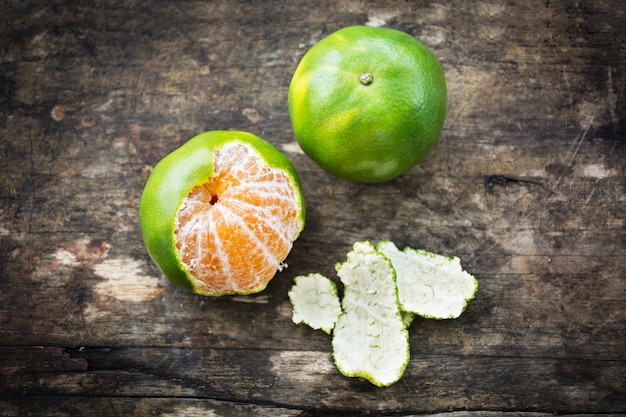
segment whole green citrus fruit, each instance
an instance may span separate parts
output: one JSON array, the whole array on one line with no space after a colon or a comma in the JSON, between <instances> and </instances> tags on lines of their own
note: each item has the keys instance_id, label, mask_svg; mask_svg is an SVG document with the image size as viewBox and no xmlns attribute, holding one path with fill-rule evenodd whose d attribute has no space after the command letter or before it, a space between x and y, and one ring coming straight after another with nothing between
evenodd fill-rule
<instances>
[{"instance_id":1,"label":"whole green citrus fruit","mask_svg":"<svg viewBox=\"0 0 626 417\"><path fill-rule=\"evenodd\" d=\"M396 30L363 26L355 26L342 29L322 39L304 55L292 78L288 96L289 112L295 136L303 151L329 173L347 180L362 182L383 182L399 176L420 162L434 147L444 122L447 104L446 85L443 69L434 54L424 45L408 34Z\"/></svg>"},{"instance_id":2,"label":"whole green citrus fruit","mask_svg":"<svg viewBox=\"0 0 626 417\"><path fill-rule=\"evenodd\" d=\"M148 179L140 200L139 219L144 242L150 256L167 278L181 287L198 294L216 296L228 294L248 294L261 291L279 270L304 226L305 209L303 195L297 173L288 159L268 142L247 132L225 131L211 131L196 136L165 157L155 166Z\"/></svg>"}]
</instances>

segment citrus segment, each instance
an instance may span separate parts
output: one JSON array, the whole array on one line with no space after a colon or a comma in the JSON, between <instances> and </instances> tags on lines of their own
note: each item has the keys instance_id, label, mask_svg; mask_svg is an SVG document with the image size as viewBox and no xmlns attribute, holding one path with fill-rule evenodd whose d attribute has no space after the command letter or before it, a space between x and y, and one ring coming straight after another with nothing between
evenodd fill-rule
<instances>
[{"instance_id":1,"label":"citrus segment","mask_svg":"<svg viewBox=\"0 0 626 417\"><path fill-rule=\"evenodd\" d=\"M191 140L157 164L146 185L140 206L140 219L145 243L151 256L167 277L177 284L193 292L206 295L245 294L261 291L283 266L283 262L304 225L304 206L302 192L293 166L278 150L262 139L247 132L207 132Z\"/></svg>"},{"instance_id":2,"label":"citrus segment","mask_svg":"<svg viewBox=\"0 0 626 417\"><path fill-rule=\"evenodd\" d=\"M396 30L363 26L354 26L341 29L318 42L302 58L291 80L288 97L289 111L294 134L303 151L324 169L337 177L358 182L382 182L395 178L422 161L435 145L444 122L447 103L446 83L442 67L433 53L423 44L408 34Z\"/></svg>"}]
</instances>

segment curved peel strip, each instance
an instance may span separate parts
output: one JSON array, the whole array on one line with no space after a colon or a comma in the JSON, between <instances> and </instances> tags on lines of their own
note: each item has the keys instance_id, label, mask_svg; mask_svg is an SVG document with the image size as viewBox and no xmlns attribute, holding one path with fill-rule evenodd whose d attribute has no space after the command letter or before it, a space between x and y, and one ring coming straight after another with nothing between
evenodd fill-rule
<instances>
[{"instance_id":1,"label":"curved peel strip","mask_svg":"<svg viewBox=\"0 0 626 417\"><path fill-rule=\"evenodd\" d=\"M401 252L392 242L384 241L377 244L377 249L390 259L396 271L396 280L399 299L402 310L416 314L426 318L437 319L450 319L459 317L465 309L467 304L475 295L478 285L477 281L473 276L462 269L459 258L451 258L418 249L406 248Z\"/></svg>"},{"instance_id":2,"label":"curved peel strip","mask_svg":"<svg viewBox=\"0 0 626 417\"><path fill-rule=\"evenodd\" d=\"M295 324L304 323L316 330L320 329L329 335L341 313L341 307L335 283L326 277L318 273L314 273L304 276L298 276L294 278L294 284L288 293L290 301L293 306L293 314L292 319Z\"/></svg>"},{"instance_id":3,"label":"curved peel strip","mask_svg":"<svg viewBox=\"0 0 626 417\"><path fill-rule=\"evenodd\" d=\"M395 279L395 272L389 260L375 249L369 242L356 242L347 257L347 261L336 266L337 272L344 286L344 294L342 302L343 314L339 316L333 332L333 354L337 366L341 373L347 376L363 377L378 386L388 386L400 379L409 361L409 347L408 332L402 317L398 302Z\"/></svg>"}]
</instances>

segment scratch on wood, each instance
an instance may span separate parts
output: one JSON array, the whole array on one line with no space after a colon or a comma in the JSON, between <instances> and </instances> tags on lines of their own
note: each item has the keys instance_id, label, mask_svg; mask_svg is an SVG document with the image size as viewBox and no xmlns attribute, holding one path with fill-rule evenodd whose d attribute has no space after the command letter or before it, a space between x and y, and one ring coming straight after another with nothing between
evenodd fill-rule
<instances>
[{"instance_id":1,"label":"scratch on wood","mask_svg":"<svg viewBox=\"0 0 626 417\"><path fill-rule=\"evenodd\" d=\"M616 114L616 106L617 98L614 92L613 85L612 72L612 68L609 66L607 70L607 85L608 103L610 118L612 123L615 136L617 137L619 120Z\"/></svg>"},{"instance_id":2,"label":"scratch on wood","mask_svg":"<svg viewBox=\"0 0 626 417\"><path fill-rule=\"evenodd\" d=\"M592 197L595 192L596 188L595 185L591 190L589 194L585 200L585 204L588 204Z\"/></svg>"},{"instance_id":3,"label":"scratch on wood","mask_svg":"<svg viewBox=\"0 0 626 417\"><path fill-rule=\"evenodd\" d=\"M594 116L592 116L590 120L582 134L574 140L563 162L563 167L560 172L559 176L556 181L552 188L555 190L565 175L567 171L566 167L569 167L577 154L583 141L584 141L592 124Z\"/></svg>"}]
</instances>

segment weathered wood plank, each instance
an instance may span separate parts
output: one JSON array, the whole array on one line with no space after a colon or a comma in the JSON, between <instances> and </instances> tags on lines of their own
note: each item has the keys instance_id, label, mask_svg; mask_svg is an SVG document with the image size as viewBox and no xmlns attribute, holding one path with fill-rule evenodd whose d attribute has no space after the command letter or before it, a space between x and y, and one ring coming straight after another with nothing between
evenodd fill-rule
<instances>
[{"instance_id":1,"label":"weathered wood plank","mask_svg":"<svg viewBox=\"0 0 626 417\"><path fill-rule=\"evenodd\" d=\"M88 415L94 417L107 417L113 415L135 415L148 416L157 415L167 417L204 417L208 415L222 415L234 417L247 417L252 415L262 417L316 417L320 415L316 410L308 411L294 410L268 405L259 406L200 399L141 398L137 399L104 397L73 397L69 399L54 397L32 397L28 403L18 403L0 400L0 410L4 410L6 417L19 417L25 415L41 415L41 410L46 410L46 415ZM464 412L448 412L432 414L392 414L399 417L553 417L555 413L523 412L462 411ZM344 412L323 414L328 417L344 417ZM612 413L594 415L622 417L626 414ZM569 417L577 417L590 416L590 414L568 414ZM369 413L360 415L373 415Z\"/></svg>"},{"instance_id":2,"label":"weathered wood plank","mask_svg":"<svg viewBox=\"0 0 626 417\"><path fill-rule=\"evenodd\" d=\"M219 416L244 417L254 416L265 417L303 417L302 411L289 409L268 405L259 405L224 402L214 400L183 398L146 398L77 396L73 397L41 396L33 396L26 402L13 399L4 400L0 398L0 412L7 417L19 417L27 415L82 416L100 417L117 416L147 416L180 417L203 417L215 415ZM545 416L529 416L533 417L547 417Z\"/></svg>"},{"instance_id":3,"label":"weathered wood plank","mask_svg":"<svg viewBox=\"0 0 626 417\"><path fill-rule=\"evenodd\" d=\"M407 371L407 379L388 389L376 388L367 382L340 376L333 363L329 352L273 350L130 348L92 348L59 350L55 348L22 348L23 358L17 357L15 350L2 349L3 358L11 357L12 364L2 383L2 392L11 397L27 395L56 396L168 397L199 398L259 405L272 404L288 409L301 407L321 412L358 412L362 410L404 413L425 412L434 408L445 410L465 409L538 410L551 410L556 413L593 412L619 412L626 397L626 365L620 361L581 360L550 358L508 358L447 355L444 360L438 355L423 354L413 355Z\"/></svg>"},{"instance_id":4,"label":"weathered wood plank","mask_svg":"<svg viewBox=\"0 0 626 417\"><path fill-rule=\"evenodd\" d=\"M112 415L258 415L433 414L491 416L488 411L536 417L552 413L625 413L626 304L625 123L626 105L626 36L620 2L453 2L269 1L265 2L137 1L28 1L0 4L0 170L0 375L0 414L13 415ZM287 261L289 265L262 294L249 297L206 299L174 289L150 262L141 241L136 214L140 194L152 165L191 136L208 129L245 129L265 137L286 153L301 175L308 206L307 226ZM427 43L441 59L449 82L449 114L436 150L417 169L385 185L357 185L330 178L301 153L293 141L286 104L288 84L299 58L321 37L343 26L366 23L398 28ZM400 383L384 391L339 375L331 362L329 336L291 323L287 291L294 275L318 271L334 277L334 268L356 240L386 240L460 257L464 266L479 278L479 293L462 317L453 321L416 320L411 329L412 362Z\"/></svg>"},{"instance_id":5,"label":"weathered wood plank","mask_svg":"<svg viewBox=\"0 0 626 417\"><path fill-rule=\"evenodd\" d=\"M310 349L312 343L319 349L327 349L326 339L303 326L295 326L291 321L291 309L285 295L290 283L289 275L277 277L265 293L246 298L206 299L179 291L163 279L147 275L141 269L142 265L127 258L101 258L92 266L66 264L74 259L70 250L83 256L101 256L102 243L84 242L80 245L61 250L37 270L34 281L14 281L3 287L6 294L13 294L13 303L6 303L3 330L12 344L27 345L44 333L48 342L63 346L165 346L244 347ZM558 258L550 262L542 256L519 256L510 261L519 269L497 274L491 273L479 274L480 291L462 318L449 322L420 321L412 329L417 348L425 347L434 353L459 353L502 356L525 355L536 357L550 355L613 360L622 358L626 341L621 335L625 334L624 288L613 284L619 281L621 264L614 258L605 258L605 266L615 268L605 276L574 270L556 274L549 270L569 261ZM519 270L543 264L546 270L541 274ZM55 311L58 318L49 322L50 311ZM56 274L66 276L61 282Z\"/></svg>"}]
</instances>

